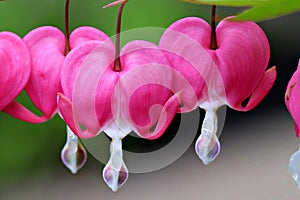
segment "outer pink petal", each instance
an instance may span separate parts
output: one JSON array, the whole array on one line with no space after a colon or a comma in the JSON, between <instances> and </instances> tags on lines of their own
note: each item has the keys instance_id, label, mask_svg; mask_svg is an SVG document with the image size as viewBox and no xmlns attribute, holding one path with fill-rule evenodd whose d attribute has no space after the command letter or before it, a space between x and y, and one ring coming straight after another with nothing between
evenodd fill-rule
<instances>
[{"instance_id":1,"label":"outer pink petal","mask_svg":"<svg viewBox=\"0 0 300 200\"><path fill-rule=\"evenodd\" d=\"M70 45L71 49L72 49L85 43L86 42L95 40L100 41L108 41L112 43L111 39L103 32L95 28L86 26L84 26L76 29L71 33L70 38Z\"/></svg>"},{"instance_id":2,"label":"outer pink petal","mask_svg":"<svg viewBox=\"0 0 300 200\"><path fill-rule=\"evenodd\" d=\"M161 38L159 46L167 51L166 54L174 70L183 76L189 83L197 97L197 99L190 98L194 95L187 91L187 86L181 84L175 87L182 93L181 97L184 105L186 107L185 111L187 112L193 110L197 106L207 99L207 87L209 87L214 66L214 63L207 51L210 43L210 27L207 22L199 18L193 17L189 17L177 21L168 28Z\"/></svg>"},{"instance_id":3,"label":"outer pink petal","mask_svg":"<svg viewBox=\"0 0 300 200\"><path fill-rule=\"evenodd\" d=\"M288 84L285 96L285 102L288 109L294 121L295 128L296 134L297 137L300 138L300 129L299 131L300 123L300 104L299 100L300 92L300 60L296 71L293 75L291 79Z\"/></svg>"},{"instance_id":4,"label":"outer pink petal","mask_svg":"<svg viewBox=\"0 0 300 200\"><path fill-rule=\"evenodd\" d=\"M91 59L87 58L90 57L91 58L90 54L98 48L99 42L103 42L103 43L113 49L113 43L107 35L101 31L92 27L80 27L75 29L70 36L70 45L72 50L67 57L64 64L61 80L64 93L67 97L73 101L74 94L76 98L75 101L75 108L79 115L79 120L82 125L89 129L97 135L99 127L98 120L101 126L105 124L111 116L109 106L103 105L105 101L109 101L110 98L108 99L102 97L100 100L95 102L95 97L98 94L93 94L89 87L91 81L87 74L90 72L95 75L95 72L87 66L87 70L81 70L81 69L87 59L90 62L89 65L94 66L94 65L99 66L101 64L101 58ZM101 104L102 112L94 111L98 103ZM86 78L88 79L87 82L79 79ZM79 83L75 86L78 80L86 83ZM77 88L75 93L74 92L74 87ZM85 95L86 91L90 94ZM95 83L95 88L98 83ZM86 98L82 98L83 95ZM100 60L97 64L97 59L98 61Z\"/></svg>"},{"instance_id":5,"label":"outer pink petal","mask_svg":"<svg viewBox=\"0 0 300 200\"><path fill-rule=\"evenodd\" d=\"M113 44L109 37L104 33L96 28L84 26L85 27L80 27L76 29L71 33L70 38L70 43L71 49L78 47L88 42L92 42L87 45L74 53L70 52L66 59L64 63L64 67L62 68L61 77L62 86L64 93L68 98L72 99L72 95L75 78L82 63L84 59L98 44L97 42L104 41L107 46L113 46Z\"/></svg>"},{"instance_id":6,"label":"outer pink petal","mask_svg":"<svg viewBox=\"0 0 300 200\"><path fill-rule=\"evenodd\" d=\"M172 121L174 117L178 110L178 108L180 105L179 97L178 93L168 99L168 100L165 104L162 109L154 130L152 131L148 129L140 130L140 135L149 139L154 139L158 138L165 133L166 130Z\"/></svg>"},{"instance_id":7,"label":"outer pink petal","mask_svg":"<svg viewBox=\"0 0 300 200\"><path fill-rule=\"evenodd\" d=\"M76 114L73 109L73 106L70 100L66 97L63 94L59 93L58 98L58 105L61 115L66 123L70 128L78 137L83 138L89 138L94 136L95 134L89 130L82 130L76 116Z\"/></svg>"},{"instance_id":8,"label":"outer pink petal","mask_svg":"<svg viewBox=\"0 0 300 200\"><path fill-rule=\"evenodd\" d=\"M116 73L109 75L112 70L109 66L114 61L114 46L109 42L90 41L85 43L84 44L73 49L66 58L62 71L61 82L64 93L72 102L74 111L76 114L80 124L95 135L99 133L99 129L108 123L112 119L111 108L111 100L112 90L114 86L116 77Z\"/></svg>"},{"instance_id":9,"label":"outer pink petal","mask_svg":"<svg viewBox=\"0 0 300 200\"><path fill-rule=\"evenodd\" d=\"M156 104L152 105L149 110L146 111L148 112L142 112L143 116L144 117L141 117L139 121L143 120L144 118L144 124L145 122L148 124L138 125L136 122L135 127L135 128L140 136L144 138L150 139L154 139L158 138L162 135L163 135L166 130L172 121L180 105L180 103L178 95L174 95L166 101L164 105ZM132 106L135 102L134 99L131 103L131 111L135 111L130 114L134 115L137 113L136 110L132 108ZM149 122L148 120L148 116L150 120Z\"/></svg>"},{"instance_id":10,"label":"outer pink petal","mask_svg":"<svg viewBox=\"0 0 300 200\"><path fill-rule=\"evenodd\" d=\"M121 62L123 67L122 76L119 83L120 84L121 92L117 98L121 98L121 103L122 113L131 124L136 131L143 137L155 139L161 135L167 127L174 116L180 104L177 99L168 102L171 96L172 76L173 72L169 65L169 61L165 58L165 54L153 44L145 41L134 41L127 44L123 49L121 55ZM150 129L157 123L157 128L154 132L150 132Z\"/></svg>"},{"instance_id":11,"label":"outer pink petal","mask_svg":"<svg viewBox=\"0 0 300 200\"><path fill-rule=\"evenodd\" d=\"M156 45L150 42L141 40L136 40L128 43L124 46L121 52L121 62L123 69L122 73L123 72L129 71L133 68L139 67L145 64L153 63L154 64L156 63L166 65L164 66L169 66L169 62L167 58L165 58L163 51L159 49ZM167 76L164 78L171 80L172 77L171 74L164 74Z\"/></svg>"},{"instance_id":12,"label":"outer pink petal","mask_svg":"<svg viewBox=\"0 0 300 200\"><path fill-rule=\"evenodd\" d=\"M26 46L20 37L13 33L7 32L0 32L0 78L1 76L0 83L0 111L11 102L21 91L25 86L29 78L31 68L30 67L30 55Z\"/></svg>"},{"instance_id":13,"label":"outer pink petal","mask_svg":"<svg viewBox=\"0 0 300 200\"><path fill-rule=\"evenodd\" d=\"M169 26L167 31L170 30L176 31L181 33L196 41L197 43L201 44L202 48L209 49L210 45L210 34L211 30L210 26L207 22L200 18L194 17L188 17L179 20Z\"/></svg>"},{"instance_id":14,"label":"outer pink petal","mask_svg":"<svg viewBox=\"0 0 300 200\"><path fill-rule=\"evenodd\" d=\"M38 116L33 113L22 105L20 103L13 101L7 106L3 109L3 111L12 116L16 118L27 122L34 123L41 123L46 121L49 120L49 117L45 116Z\"/></svg>"},{"instance_id":15,"label":"outer pink petal","mask_svg":"<svg viewBox=\"0 0 300 200\"><path fill-rule=\"evenodd\" d=\"M268 93L272 87L276 79L276 75L277 75L275 66L273 67L266 71L264 76L259 83L256 88L251 95L249 100L246 106L242 106L242 100L240 103L239 101L237 105L229 105L236 110L243 111L247 111L252 109L257 106Z\"/></svg>"},{"instance_id":16,"label":"outer pink petal","mask_svg":"<svg viewBox=\"0 0 300 200\"><path fill-rule=\"evenodd\" d=\"M268 65L270 53L269 43L266 36L261 28L253 22L233 22L229 20L231 18L227 18L221 21L216 30L217 37L218 49L211 53L216 56L216 63L222 78L223 83L226 89L226 97L229 105L234 108L253 93L264 78L265 71ZM266 95L267 91L260 94L262 95ZM257 102L254 104L258 104L258 98L255 97ZM249 111L250 107L244 109ZM272 85L270 85L263 89L264 90ZM237 107L239 111L243 109ZM273 84L271 82L269 80L269 84ZM263 98L262 96L259 100Z\"/></svg>"},{"instance_id":17,"label":"outer pink petal","mask_svg":"<svg viewBox=\"0 0 300 200\"><path fill-rule=\"evenodd\" d=\"M35 29L28 33L24 38L24 40L28 47L31 54L32 64L32 70L30 78L28 83L25 89L28 95L36 107L47 117L51 118L53 114L55 114L57 110L57 93L61 90L60 83L60 73L61 69L65 56L64 57L65 45L65 40L64 35L61 31L54 27L50 27L46 26Z\"/></svg>"},{"instance_id":18,"label":"outer pink petal","mask_svg":"<svg viewBox=\"0 0 300 200\"><path fill-rule=\"evenodd\" d=\"M95 49L98 44L98 42L88 42L90 43L86 44L82 47L74 48L66 57L65 61L64 61L61 73L61 84L63 92L63 94L67 97L72 101L72 97L74 85L75 83L76 77L85 58L91 53L93 49Z\"/></svg>"},{"instance_id":19,"label":"outer pink petal","mask_svg":"<svg viewBox=\"0 0 300 200\"><path fill-rule=\"evenodd\" d=\"M102 77L98 79L98 82L95 95L95 108L97 113L99 124L102 128L108 124L113 120L112 107L111 108L112 101L112 97L113 91L115 88L116 83L119 79L119 73L114 72L116 71L111 70L111 66L100 76Z\"/></svg>"},{"instance_id":20,"label":"outer pink petal","mask_svg":"<svg viewBox=\"0 0 300 200\"><path fill-rule=\"evenodd\" d=\"M202 100L210 101L215 100L225 103L227 102L231 107L241 110L249 110L259 103L273 84L276 73L273 69L269 76L264 76L268 63L270 51L268 41L264 33L259 26L252 22L233 22L229 21L230 17L221 21L216 30L217 36L218 50L210 50L210 36L211 28L206 22L198 18L191 17L180 20L171 25L163 36L159 45L178 54L169 56L173 67L188 79L196 92L199 99L202 94ZM240 103L249 97L252 93L254 95L246 108L239 108ZM202 84L195 81L203 79L208 88L208 92L204 87L198 87L202 90L197 90L197 86ZM192 39L202 47L198 48L193 44L183 45ZM185 38L171 31L172 29L186 35L189 38ZM210 55L208 56L203 53L196 56L194 55L204 50ZM197 74L191 66L198 70ZM207 59L209 56L214 62ZM183 58L190 63L184 62ZM180 54L182 58L178 57ZM257 87L264 87L260 89ZM199 102L201 105L201 98Z\"/></svg>"}]
</instances>

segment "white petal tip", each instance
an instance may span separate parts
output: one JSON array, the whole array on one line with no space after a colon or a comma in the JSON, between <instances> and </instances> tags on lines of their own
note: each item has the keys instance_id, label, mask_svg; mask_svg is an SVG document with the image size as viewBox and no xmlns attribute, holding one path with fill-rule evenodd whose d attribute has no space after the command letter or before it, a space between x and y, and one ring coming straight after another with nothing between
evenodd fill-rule
<instances>
[{"instance_id":1,"label":"white petal tip","mask_svg":"<svg viewBox=\"0 0 300 200\"><path fill-rule=\"evenodd\" d=\"M112 191L115 192L121 187L124 185L128 178L129 173L127 168L124 162L122 152L122 144L120 140L113 139L112 141L110 151L111 149L111 155L110 159L103 170L103 174L102 175L105 182Z\"/></svg>"},{"instance_id":2,"label":"white petal tip","mask_svg":"<svg viewBox=\"0 0 300 200\"><path fill-rule=\"evenodd\" d=\"M75 175L76 173L77 175L78 170L76 169L70 169L71 173Z\"/></svg>"},{"instance_id":3,"label":"white petal tip","mask_svg":"<svg viewBox=\"0 0 300 200\"><path fill-rule=\"evenodd\" d=\"M202 137L200 136L195 145L195 150L198 156L202 161L205 165L208 165L215 160L218 155L219 155L221 147L219 142L217 136L209 137L211 138Z\"/></svg>"},{"instance_id":4,"label":"white petal tip","mask_svg":"<svg viewBox=\"0 0 300 200\"><path fill-rule=\"evenodd\" d=\"M299 192L300 192L300 150L297 151L290 157L289 168L290 173L296 183L297 183Z\"/></svg>"},{"instance_id":5,"label":"white petal tip","mask_svg":"<svg viewBox=\"0 0 300 200\"><path fill-rule=\"evenodd\" d=\"M202 161L204 165L208 165L214 160L210 161L203 159L200 158Z\"/></svg>"}]
</instances>

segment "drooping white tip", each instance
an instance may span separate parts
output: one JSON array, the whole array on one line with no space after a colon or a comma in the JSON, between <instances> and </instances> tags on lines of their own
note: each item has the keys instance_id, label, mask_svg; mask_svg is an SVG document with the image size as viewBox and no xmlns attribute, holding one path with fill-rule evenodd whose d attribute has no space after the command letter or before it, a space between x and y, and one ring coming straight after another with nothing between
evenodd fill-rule
<instances>
[{"instance_id":1,"label":"drooping white tip","mask_svg":"<svg viewBox=\"0 0 300 200\"><path fill-rule=\"evenodd\" d=\"M289 169L291 174L293 178L296 182L297 183L299 192L300 192L300 149L297 150L299 151L297 151L293 154L292 155L290 158L289 165Z\"/></svg>"},{"instance_id":2,"label":"drooping white tip","mask_svg":"<svg viewBox=\"0 0 300 200\"><path fill-rule=\"evenodd\" d=\"M124 162L122 152L122 145L120 140L117 140L113 139L111 145L111 149L110 147L111 154L110 158L108 162L103 170L103 178L107 185L111 188L113 192L115 192L121 187L124 185L128 178L129 173L127 168Z\"/></svg>"},{"instance_id":3,"label":"drooping white tip","mask_svg":"<svg viewBox=\"0 0 300 200\"><path fill-rule=\"evenodd\" d=\"M78 138L68 127L67 132L67 139L66 143L63 148L61 152L61 159L63 163L71 172L71 173L76 174L80 168L82 168L86 162L87 158L87 153L85 149L80 142L80 140L78 140Z\"/></svg>"},{"instance_id":4,"label":"drooping white tip","mask_svg":"<svg viewBox=\"0 0 300 200\"><path fill-rule=\"evenodd\" d=\"M198 156L202 161L205 165L207 165L214 161L215 159L218 155L220 151L220 144L218 139L216 135L210 136L205 135L201 134L197 141L195 145L195 149Z\"/></svg>"},{"instance_id":5,"label":"drooping white tip","mask_svg":"<svg viewBox=\"0 0 300 200\"><path fill-rule=\"evenodd\" d=\"M215 112L211 110L206 111L206 112L201 131L201 134L197 140L195 145L195 149L198 156L202 161L206 166L216 159L220 151L220 143L216 134L217 130L217 116Z\"/></svg>"}]
</instances>

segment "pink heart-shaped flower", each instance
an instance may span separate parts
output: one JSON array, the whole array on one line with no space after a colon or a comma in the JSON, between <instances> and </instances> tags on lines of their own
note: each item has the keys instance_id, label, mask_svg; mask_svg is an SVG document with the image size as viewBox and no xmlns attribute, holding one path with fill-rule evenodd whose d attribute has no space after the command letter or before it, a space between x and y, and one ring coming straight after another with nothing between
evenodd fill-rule
<instances>
[{"instance_id":1,"label":"pink heart-shaped flower","mask_svg":"<svg viewBox=\"0 0 300 200\"><path fill-rule=\"evenodd\" d=\"M193 17L189 17L177 21L169 27L160 40L160 47L176 53L189 61L189 65L184 63L184 61L181 57L181 62L178 62L178 56L171 55L170 61L175 68L186 76L197 93L203 89L203 82L198 81L203 79L207 87L202 93L215 93L219 99L224 99L223 104L227 104L234 109L244 111L252 109L261 101L271 88L276 78L276 71L274 67L265 72L268 65L270 50L268 41L266 36L260 27L253 22L237 22L229 21L233 18L229 17L220 22L216 29L218 49L214 50L210 49L210 40L211 28L209 24L200 18ZM241 105L247 98L251 98L246 106ZM206 96L202 101L203 103L211 97ZM194 58L196 55L188 55L184 51L190 54L195 54L199 57ZM193 45L189 50L187 44ZM213 75L208 72L213 70ZM219 90L224 87L225 91ZM195 78L198 82L194 81Z\"/></svg>"},{"instance_id":2,"label":"pink heart-shaped flower","mask_svg":"<svg viewBox=\"0 0 300 200\"><path fill-rule=\"evenodd\" d=\"M88 138L96 136L102 131L112 138L110 159L103 171L103 177L107 184L115 191L126 182L128 175L128 171L123 159L121 139L133 130L143 138L154 139L162 135L170 123L177 111L179 106L177 95L173 95L170 89L172 84L172 75L173 69L169 67L169 63L163 52L155 45L149 42L143 41L133 41L129 43L122 49L120 57L122 71L114 71L115 53L115 47L110 39L103 42L95 41L91 41L73 49L67 56L63 67L61 81L63 90L63 94L59 94L58 101L59 109L63 118L75 134L82 138Z\"/></svg>"},{"instance_id":3,"label":"pink heart-shaped flower","mask_svg":"<svg viewBox=\"0 0 300 200\"><path fill-rule=\"evenodd\" d=\"M24 75L23 81L29 80L25 88L26 91L33 104L41 111L42 115L39 116L29 110L19 103L15 102L10 103L4 110L4 111L17 118L32 123L40 123L50 119L58 112L57 99L57 93L62 91L60 81L62 65L65 59L66 50L65 45L66 45L65 36L59 29L49 26L37 28L29 32L24 38L24 40L30 52L19 52L20 55L11 55L18 59L22 59L25 64L31 57L31 73L29 79L29 72L27 77ZM85 164L87 153L74 134L67 127L67 141L62 151L61 156L63 162L74 174ZM70 46L71 50L76 47L88 41L95 40L101 41L106 39L107 37L103 32L91 27L80 27L73 31L70 37ZM16 43L17 51L21 49L20 44ZM10 44L6 46L13 52ZM21 73L17 73L20 75L25 72L26 66ZM23 84L15 84L21 87ZM26 47L22 40L20 40L25 47ZM18 92L18 90L13 91Z\"/></svg>"},{"instance_id":4,"label":"pink heart-shaped flower","mask_svg":"<svg viewBox=\"0 0 300 200\"><path fill-rule=\"evenodd\" d=\"M194 89L198 100L193 103L197 105L206 110L206 116L203 123L201 135L196 143L196 152L206 165L211 162L218 154L220 150L220 145L216 135L217 127L216 110L223 105L227 105L236 110L243 111L247 111L253 109L264 98L271 88L276 78L276 71L274 67L266 71L269 62L270 50L269 44L266 36L261 28L253 22L248 21L242 22L236 22L232 21L233 17L226 18L219 23L216 29L216 37L217 49L211 49L211 38L212 30L209 24L200 18L193 17L189 17L177 21L168 28L161 38L159 46L167 51L172 52L167 55L174 69L184 75ZM245 106L242 104L246 101L248 101ZM188 102L184 98L183 103Z\"/></svg>"},{"instance_id":5,"label":"pink heart-shaped flower","mask_svg":"<svg viewBox=\"0 0 300 200\"><path fill-rule=\"evenodd\" d=\"M300 124L300 104L299 100L300 92L300 60L297 69L291 78L289 82L286 90L285 99L285 103L289 112L291 115L294 121L294 125L296 133L297 138L300 138L300 128L299 130Z\"/></svg>"},{"instance_id":6,"label":"pink heart-shaped flower","mask_svg":"<svg viewBox=\"0 0 300 200\"><path fill-rule=\"evenodd\" d=\"M19 119L32 123L40 123L48 120L52 118L52 116L56 114L58 110L57 105L57 93L62 91L60 81L61 70L65 57L65 36L59 29L49 26L37 28L31 31L24 37L24 41L29 50L31 58L31 68L32 68L29 80L25 88L26 92L33 103L41 112L43 116L38 116L30 111L20 104L16 102L12 102L4 111ZM71 49L89 40L102 40L105 34L99 31L96 32L94 28L88 27L81 27L75 30L74 30L70 37L70 45Z\"/></svg>"},{"instance_id":7,"label":"pink heart-shaped flower","mask_svg":"<svg viewBox=\"0 0 300 200\"><path fill-rule=\"evenodd\" d=\"M28 49L23 41L20 37L13 33L9 32L0 32L0 78L1 76L0 83L1 81L0 88L0 109L3 110L10 103L15 99L24 88L29 78L31 69L30 66L30 55Z\"/></svg>"},{"instance_id":8,"label":"pink heart-shaped flower","mask_svg":"<svg viewBox=\"0 0 300 200\"><path fill-rule=\"evenodd\" d=\"M300 59L298 65L298 66L296 71L295 71L288 84L285 95L285 103L289 112L292 117L294 121L294 127L296 134L296 136L299 140L300 136L300 128L299 130L300 124L300 105L299 101L300 89L299 85L300 79ZM289 169L292 176L298 185L298 189L300 190L300 181L299 177L300 173L299 169L300 169L299 163L300 155L300 147L296 152L291 155L289 162Z\"/></svg>"},{"instance_id":9,"label":"pink heart-shaped flower","mask_svg":"<svg viewBox=\"0 0 300 200\"><path fill-rule=\"evenodd\" d=\"M120 59L123 67L122 71L117 73L113 69L114 55L115 51L114 46L109 39L107 42L101 43L94 41L89 42L75 49L68 55L63 68L62 79L62 85L64 93L59 96L60 110L67 123L74 132L80 137L87 138L95 136L98 134L113 122L117 116L115 112L122 113L121 120L127 121L125 127L130 126L144 137L149 138L155 138L163 132L162 130L154 134L140 129L147 127L148 131L158 120L160 115L154 114L155 118L151 120L148 112L153 105L160 105L164 106L172 94L169 89L172 77L166 78L172 69L168 66L168 62L164 56L156 46L150 43L141 41L135 41L127 44L122 50ZM115 101L120 101L117 99L122 99L123 106L116 108ZM81 130L80 125L85 127L85 130ZM168 126L164 123L163 130ZM177 109L173 110L173 116ZM127 107L124 103L128 103Z\"/></svg>"}]
</instances>

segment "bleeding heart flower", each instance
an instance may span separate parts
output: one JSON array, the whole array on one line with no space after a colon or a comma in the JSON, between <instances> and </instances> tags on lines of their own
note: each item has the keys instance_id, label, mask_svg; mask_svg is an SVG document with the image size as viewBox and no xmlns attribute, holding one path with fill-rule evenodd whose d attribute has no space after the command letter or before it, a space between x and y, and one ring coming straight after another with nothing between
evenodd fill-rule
<instances>
[{"instance_id":1,"label":"bleeding heart flower","mask_svg":"<svg viewBox=\"0 0 300 200\"><path fill-rule=\"evenodd\" d=\"M40 123L50 119L58 112L57 101L57 93L61 91L60 79L62 66L65 59L65 51L66 47L65 36L59 29L49 26L40 27L31 31L24 37L24 41L28 47L31 57L31 68L32 68L29 80L25 88L26 92L33 103L41 112L43 116L38 116L19 103L15 102L10 103L4 110L4 111L13 116L24 121L32 123ZM86 161L87 153L74 134L68 129L67 134L67 141L62 151L61 157L64 164L74 173L83 166ZM87 41L96 39L102 41L105 34L99 31L95 32L92 27L80 27L72 32L70 39L70 45L71 49L82 44ZM86 31L90 34L85 34ZM73 151L69 149L75 149Z\"/></svg>"},{"instance_id":2,"label":"bleeding heart flower","mask_svg":"<svg viewBox=\"0 0 300 200\"><path fill-rule=\"evenodd\" d=\"M203 124L201 134L197 141L195 146L197 154L206 165L215 159L220 150L220 145L216 135L217 127L217 119L216 112L219 107L225 104L236 110L243 111L247 111L253 109L266 96L273 84L276 78L276 71L274 67L266 71L270 54L269 44L266 36L261 28L253 22L248 21L244 22L237 22L231 21L232 17L226 18L219 23L215 31L217 45L214 49L210 47L212 43L211 36L213 31L209 24L200 18L190 17L180 20L172 24L163 35L160 41L160 47L174 53L167 55L173 67L178 71L183 74L196 91L198 102L193 102L206 110L206 114ZM249 99L245 107L242 103L248 99Z\"/></svg>"},{"instance_id":3,"label":"bleeding heart flower","mask_svg":"<svg viewBox=\"0 0 300 200\"><path fill-rule=\"evenodd\" d=\"M11 103L5 110L9 114L19 119L32 123L40 123L51 119L57 112L57 93L61 91L60 80L61 68L65 58L65 37L63 33L55 27L46 26L44 27L40 27L29 32L24 38L24 42L28 46L31 57L32 65L32 69L29 80L25 88L26 92L35 106L42 112L42 116L38 116L33 113L20 104L16 102ZM71 49L91 39L102 39L101 32L97 35L88 35L84 34L86 29L93 29L88 27L81 27L74 31L70 37L70 43Z\"/></svg>"},{"instance_id":4,"label":"bleeding heart flower","mask_svg":"<svg viewBox=\"0 0 300 200\"><path fill-rule=\"evenodd\" d=\"M300 122L300 104L299 99L300 93L300 89L299 85L300 81L300 60L296 71L293 75L291 79L288 84L285 96L285 102L288 110L292 117L294 121L294 126L297 138L300 139L300 128L299 130ZM296 182L297 182L299 191L300 191L300 177L299 179L300 173L300 147L299 150L293 154L290 158L290 161L289 166L291 174Z\"/></svg>"},{"instance_id":5,"label":"bleeding heart flower","mask_svg":"<svg viewBox=\"0 0 300 200\"><path fill-rule=\"evenodd\" d=\"M111 157L103 171L103 178L111 189L115 191L125 183L128 177L128 170L123 160L121 140L133 130L143 138L154 139L160 136L166 129L176 113L179 106L179 102L176 95L172 95L170 89L172 82L172 73L173 69L169 67L169 63L163 53L153 43L142 41L134 41L127 44L122 50L120 56L120 71L115 71L115 47L109 38L104 42L94 41L88 42L72 50L68 55L64 63L61 82L64 94L60 94L58 100L59 108L63 118L75 134L82 138L88 138L96 136L102 131L112 138L111 149Z\"/></svg>"},{"instance_id":6,"label":"bleeding heart flower","mask_svg":"<svg viewBox=\"0 0 300 200\"><path fill-rule=\"evenodd\" d=\"M169 67L169 63L162 51L158 49L156 45L143 41L134 41L129 43L120 51L120 39L121 21L123 10L127 0L119 0L104 7L108 7L121 4L119 9L118 20L116 27L116 42L115 46L107 36L107 41L101 42L98 40L91 41L73 49L67 57L64 63L61 80L63 91L58 97L59 109L65 121L76 135L83 138L88 138L93 137L103 131L112 139L110 150L111 156L103 171L103 178L108 185L113 191L117 191L126 181L128 177L128 170L123 160L122 145L121 139L133 130L142 137L150 139L154 139L160 136L166 129L176 113L179 106L178 94L173 95L169 89L172 83L172 73L173 69Z\"/></svg>"},{"instance_id":7,"label":"bleeding heart flower","mask_svg":"<svg viewBox=\"0 0 300 200\"><path fill-rule=\"evenodd\" d=\"M38 116L16 101L11 103L3 110L7 113L19 119L32 123L40 123L51 119L57 112L57 94L60 90L61 92L60 79L61 66L65 58L65 36L61 31L54 27L47 26L45 27L40 27L31 31L24 37L24 41L29 49L31 60L31 72L30 77L25 89L29 97L33 103L41 112L43 116ZM68 131L67 137L67 141L62 151L61 156L63 162L74 174L81 167L83 166L86 161L86 151L79 145L77 140L73 143L75 135ZM77 154L80 152L84 152L83 159L77 159ZM76 147L70 147L77 143Z\"/></svg>"},{"instance_id":8,"label":"bleeding heart flower","mask_svg":"<svg viewBox=\"0 0 300 200\"><path fill-rule=\"evenodd\" d=\"M297 138L300 138L300 128L299 130L300 124L300 111L299 107L300 105L298 97L300 96L300 84L299 86L300 80L300 60L298 66L298 67L288 84L285 96L285 102L288 109L294 121L294 126L296 133Z\"/></svg>"},{"instance_id":9,"label":"bleeding heart flower","mask_svg":"<svg viewBox=\"0 0 300 200\"><path fill-rule=\"evenodd\" d=\"M25 86L29 78L31 68L30 67L30 57L28 49L21 38L15 34L10 32L0 32L0 78L1 76L0 83L0 110L2 110L11 102L18 96Z\"/></svg>"}]
</instances>

